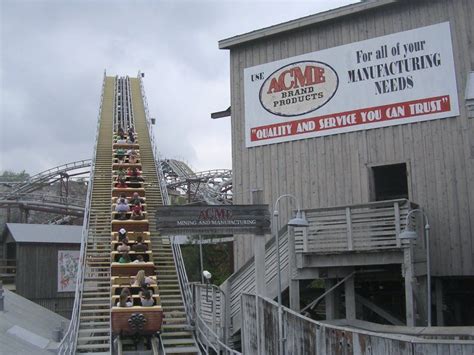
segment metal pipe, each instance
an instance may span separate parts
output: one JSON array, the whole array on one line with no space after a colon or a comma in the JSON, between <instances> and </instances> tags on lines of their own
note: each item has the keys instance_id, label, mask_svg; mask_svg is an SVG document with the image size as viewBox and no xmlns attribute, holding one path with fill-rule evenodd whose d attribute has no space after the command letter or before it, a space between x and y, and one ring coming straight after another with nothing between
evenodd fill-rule
<instances>
[{"instance_id":1,"label":"metal pipe","mask_svg":"<svg viewBox=\"0 0 474 355\"><path fill-rule=\"evenodd\" d=\"M276 230L274 232L276 240L276 257L277 263L278 285L278 326L279 340L278 338L279 346L279 355L284 355L284 348L283 344L285 340L282 318L282 299L281 295L282 291L280 254L280 239L278 234L280 229L279 222L279 211L277 210L279 202L282 198L287 197L291 198L296 202L298 214L300 210L298 201L296 197L290 194L285 194L278 197L274 205L274 210L273 215L274 221L273 225Z\"/></svg>"},{"instance_id":2,"label":"metal pipe","mask_svg":"<svg viewBox=\"0 0 474 355\"><path fill-rule=\"evenodd\" d=\"M430 264L431 266L430 259L430 241L429 236L430 226L428 223L428 219L426 218L427 222L425 226L426 243L427 271L427 309L428 307L427 314L427 319L428 327L432 327L432 321L431 300L431 271Z\"/></svg>"},{"instance_id":3,"label":"metal pipe","mask_svg":"<svg viewBox=\"0 0 474 355\"><path fill-rule=\"evenodd\" d=\"M204 281L203 270L204 272L203 263L203 258L202 241L202 237L203 236L199 235L199 247L200 263L200 267L201 281L204 285Z\"/></svg>"}]
</instances>

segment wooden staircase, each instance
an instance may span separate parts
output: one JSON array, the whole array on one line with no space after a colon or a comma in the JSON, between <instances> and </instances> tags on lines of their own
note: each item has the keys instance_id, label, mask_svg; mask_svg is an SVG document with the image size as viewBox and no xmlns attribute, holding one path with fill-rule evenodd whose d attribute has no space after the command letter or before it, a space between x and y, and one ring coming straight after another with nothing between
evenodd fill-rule
<instances>
[{"instance_id":1,"label":"wooden staircase","mask_svg":"<svg viewBox=\"0 0 474 355\"><path fill-rule=\"evenodd\" d=\"M130 78L135 130L140 139L140 152L143 175L147 177L145 186L146 192L148 218L150 225L153 261L156 266L156 270L161 302L164 313L164 318L161 337L166 354L200 354L198 346L186 318L186 314L169 237L161 236L156 232L156 208L163 205L160 184L147 125L143 100L141 92L139 79Z\"/></svg>"},{"instance_id":2,"label":"wooden staircase","mask_svg":"<svg viewBox=\"0 0 474 355\"><path fill-rule=\"evenodd\" d=\"M114 94L115 79L107 76L105 84L94 169L88 237L87 241L86 264L82 297L77 345L76 349L78 353L110 353L111 346L110 335L110 241L111 205L112 157L111 153L112 143Z\"/></svg>"}]
</instances>

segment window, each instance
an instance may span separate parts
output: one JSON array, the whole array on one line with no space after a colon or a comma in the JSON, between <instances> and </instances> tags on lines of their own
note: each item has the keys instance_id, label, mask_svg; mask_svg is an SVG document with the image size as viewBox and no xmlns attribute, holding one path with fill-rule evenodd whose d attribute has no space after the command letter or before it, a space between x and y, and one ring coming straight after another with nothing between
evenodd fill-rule
<instances>
[{"instance_id":1,"label":"window","mask_svg":"<svg viewBox=\"0 0 474 355\"><path fill-rule=\"evenodd\" d=\"M384 165L372 167L373 183L373 198L377 201L405 198L408 199L407 167L405 163L400 164Z\"/></svg>"}]
</instances>

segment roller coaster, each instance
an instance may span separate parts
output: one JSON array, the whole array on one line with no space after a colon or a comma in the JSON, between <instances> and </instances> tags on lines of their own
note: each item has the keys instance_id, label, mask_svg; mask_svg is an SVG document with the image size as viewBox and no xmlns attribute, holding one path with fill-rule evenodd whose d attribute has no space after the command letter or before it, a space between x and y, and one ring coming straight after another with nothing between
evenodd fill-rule
<instances>
[{"instance_id":1,"label":"roller coaster","mask_svg":"<svg viewBox=\"0 0 474 355\"><path fill-rule=\"evenodd\" d=\"M189 320L189 303L185 301L189 296L182 293L179 275L183 278L183 268L177 260L179 256L168 237L160 236L155 230L156 216L154 212L158 206L169 203L165 179L157 155L141 79L139 74L137 78L104 76L94 155L91 165L90 179L84 213L84 222L75 300L71 321L67 332L60 345L59 354L84 353L122 353L127 350L141 350L151 354L199 354L200 350ZM130 212L128 203L134 198L138 200ZM119 204L126 204L125 210L117 208ZM24 191L28 188L20 186Z\"/></svg>"},{"instance_id":2,"label":"roller coaster","mask_svg":"<svg viewBox=\"0 0 474 355\"><path fill-rule=\"evenodd\" d=\"M85 198L72 198L68 196L68 189L69 179L79 177L85 181L89 181L92 160L80 160L55 167L31 176L28 180L19 182L0 182L12 189L0 195L0 208L10 208L17 207L24 212L22 219L26 223L29 210L40 211L59 215L49 221L52 223L67 223L71 217L83 217L84 212ZM167 190L184 197L187 203L226 204L232 204L232 171L228 169L218 169L200 172L195 172L184 162L173 159L163 159L159 162L166 184ZM60 196L37 192L41 188L60 182Z\"/></svg>"}]
</instances>

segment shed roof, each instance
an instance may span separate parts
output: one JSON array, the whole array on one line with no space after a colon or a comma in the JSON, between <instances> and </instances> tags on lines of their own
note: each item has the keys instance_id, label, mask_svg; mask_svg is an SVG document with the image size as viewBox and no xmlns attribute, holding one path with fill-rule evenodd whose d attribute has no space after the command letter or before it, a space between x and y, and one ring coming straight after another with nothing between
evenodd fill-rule
<instances>
[{"instance_id":1,"label":"shed roof","mask_svg":"<svg viewBox=\"0 0 474 355\"><path fill-rule=\"evenodd\" d=\"M60 243L64 244L77 243L81 243L82 226L58 225L36 224L7 223L6 226L14 240L19 243Z\"/></svg>"},{"instance_id":2,"label":"shed roof","mask_svg":"<svg viewBox=\"0 0 474 355\"><path fill-rule=\"evenodd\" d=\"M26 299L6 289L4 290L5 302L4 311L0 311L0 353L5 354L52 354L51 350L57 348L58 344L52 340L54 331L58 328L65 329L69 321L65 318Z\"/></svg>"},{"instance_id":3,"label":"shed roof","mask_svg":"<svg viewBox=\"0 0 474 355\"><path fill-rule=\"evenodd\" d=\"M280 34L286 32L297 30L319 23L350 15L358 14L372 9L393 4L402 1L400 0L368 0L315 14L275 25L225 39L219 41L219 49L230 49L235 46L243 44L252 41Z\"/></svg>"}]
</instances>

